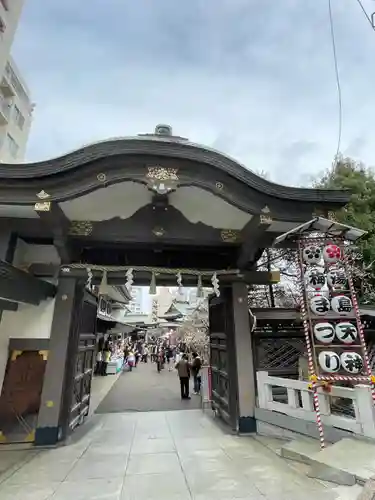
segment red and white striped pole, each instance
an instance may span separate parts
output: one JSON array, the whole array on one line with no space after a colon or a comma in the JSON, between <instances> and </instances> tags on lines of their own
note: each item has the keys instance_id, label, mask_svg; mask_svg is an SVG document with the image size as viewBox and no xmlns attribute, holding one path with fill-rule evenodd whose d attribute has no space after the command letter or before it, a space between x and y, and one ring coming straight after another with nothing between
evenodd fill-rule
<instances>
[{"instance_id":1,"label":"red and white striped pole","mask_svg":"<svg viewBox=\"0 0 375 500\"><path fill-rule=\"evenodd\" d=\"M305 281L303 266L302 249L301 242L299 239L298 242L297 269L299 270L301 305L301 316L303 325L308 358L308 365L311 384L313 392L314 407L316 415L316 418L319 435L321 449L325 449L325 444L324 431L321 417L319 399L317 389L317 375L315 374L314 361L310 333L310 326L307 309L307 301Z\"/></svg>"},{"instance_id":2,"label":"red and white striped pole","mask_svg":"<svg viewBox=\"0 0 375 500\"><path fill-rule=\"evenodd\" d=\"M344 248L342 248L343 259L344 267L347 278L352 301L355 314L356 321L360 342L362 347L364 363L365 369L368 376L368 382L370 383L373 401L375 405L375 390L373 382L371 365L370 364L362 322L356 293L354 286L351 272L350 267L348 262L348 258Z\"/></svg>"}]
</instances>

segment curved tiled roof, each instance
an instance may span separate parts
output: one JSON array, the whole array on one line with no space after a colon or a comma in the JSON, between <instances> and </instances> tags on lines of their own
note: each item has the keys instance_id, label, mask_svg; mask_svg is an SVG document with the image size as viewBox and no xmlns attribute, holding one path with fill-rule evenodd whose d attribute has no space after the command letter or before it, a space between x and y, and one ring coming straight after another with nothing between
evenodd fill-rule
<instances>
[{"instance_id":1,"label":"curved tiled roof","mask_svg":"<svg viewBox=\"0 0 375 500\"><path fill-rule=\"evenodd\" d=\"M226 155L208 147L190 142L184 139L169 136L147 135L141 135L136 137L127 137L107 140L88 145L59 157L46 161L18 164L0 164L0 179L24 181L30 179L46 179L57 174L67 174L91 162L120 155L151 155L190 160L214 167L233 177L256 190L278 198L311 202L323 202L327 201L344 205L349 199L349 194L342 191L288 187L271 182L257 175L238 162Z\"/></svg>"}]
</instances>

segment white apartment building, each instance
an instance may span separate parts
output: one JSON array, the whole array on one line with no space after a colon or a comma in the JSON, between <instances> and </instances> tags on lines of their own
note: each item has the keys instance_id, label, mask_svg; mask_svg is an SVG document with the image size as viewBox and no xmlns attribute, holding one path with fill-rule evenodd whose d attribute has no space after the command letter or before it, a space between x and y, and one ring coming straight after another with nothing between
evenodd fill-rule
<instances>
[{"instance_id":1,"label":"white apartment building","mask_svg":"<svg viewBox=\"0 0 375 500\"><path fill-rule=\"evenodd\" d=\"M158 288L158 293L155 299L155 314L158 316L163 316L174 300L177 309L183 314L189 314L196 307L200 304L208 302L207 301L208 296L212 293L212 289L206 288L202 288L202 297L197 297L197 289L195 288L186 287L179 291L176 287L165 287L161 288Z\"/></svg>"},{"instance_id":2,"label":"white apartment building","mask_svg":"<svg viewBox=\"0 0 375 500\"><path fill-rule=\"evenodd\" d=\"M131 314L142 314L143 312L143 295L144 291L142 287L135 287L133 286L131 290L132 300L127 304L127 308L131 311Z\"/></svg>"},{"instance_id":3,"label":"white apartment building","mask_svg":"<svg viewBox=\"0 0 375 500\"><path fill-rule=\"evenodd\" d=\"M30 100L29 95L29 91L15 63L10 55L12 45L24 3L24 0L0 0L0 161L6 163L21 162L24 158L28 138L32 119L33 105Z\"/></svg>"}]
</instances>

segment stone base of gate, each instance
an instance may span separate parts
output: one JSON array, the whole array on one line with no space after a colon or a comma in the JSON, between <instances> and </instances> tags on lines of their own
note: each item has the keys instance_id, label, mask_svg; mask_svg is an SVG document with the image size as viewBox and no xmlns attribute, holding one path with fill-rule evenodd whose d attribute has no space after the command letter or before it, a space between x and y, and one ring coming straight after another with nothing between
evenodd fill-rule
<instances>
[{"instance_id":1,"label":"stone base of gate","mask_svg":"<svg viewBox=\"0 0 375 500\"><path fill-rule=\"evenodd\" d=\"M115 375L110 375L106 377L94 376L91 385L90 404L89 413L87 419L93 415L101 402L106 396L112 388L115 383L122 372ZM37 428L35 434L35 440L34 442L35 446L53 446L58 444L61 438L60 427L44 427L42 428Z\"/></svg>"},{"instance_id":2,"label":"stone base of gate","mask_svg":"<svg viewBox=\"0 0 375 500\"><path fill-rule=\"evenodd\" d=\"M238 422L238 432L241 434L245 434L256 433L257 431L257 423L255 417L245 416L241 417L239 417Z\"/></svg>"},{"instance_id":3,"label":"stone base of gate","mask_svg":"<svg viewBox=\"0 0 375 500\"><path fill-rule=\"evenodd\" d=\"M47 446L55 446L59 442L59 438L62 430L58 427L41 427L36 429L35 433L35 437L34 446L44 447Z\"/></svg>"}]
</instances>

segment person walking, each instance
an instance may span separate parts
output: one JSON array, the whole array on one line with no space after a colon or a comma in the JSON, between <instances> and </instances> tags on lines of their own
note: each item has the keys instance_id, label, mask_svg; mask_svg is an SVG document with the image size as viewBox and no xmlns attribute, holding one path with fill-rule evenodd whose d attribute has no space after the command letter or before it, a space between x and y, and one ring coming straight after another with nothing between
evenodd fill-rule
<instances>
[{"instance_id":1,"label":"person walking","mask_svg":"<svg viewBox=\"0 0 375 500\"><path fill-rule=\"evenodd\" d=\"M131 372L135 364L135 355L133 350L131 348L128 354L127 363L129 368L129 372Z\"/></svg>"},{"instance_id":2,"label":"person walking","mask_svg":"<svg viewBox=\"0 0 375 500\"><path fill-rule=\"evenodd\" d=\"M191 367L191 369L194 379L194 394L196 395L200 394L201 388L201 376L200 372L201 372L202 363L201 359L197 353L193 352L192 354L193 360Z\"/></svg>"},{"instance_id":3,"label":"person walking","mask_svg":"<svg viewBox=\"0 0 375 500\"><path fill-rule=\"evenodd\" d=\"M149 350L147 345L144 346L143 355L143 362L145 363L149 362L148 361Z\"/></svg>"},{"instance_id":4,"label":"person walking","mask_svg":"<svg viewBox=\"0 0 375 500\"><path fill-rule=\"evenodd\" d=\"M107 368L109 361L110 363L111 355L111 349L109 343L107 342L103 350L103 354L102 365L101 374L102 376L106 376L107 374Z\"/></svg>"},{"instance_id":5,"label":"person walking","mask_svg":"<svg viewBox=\"0 0 375 500\"><path fill-rule=\"evenodd\" d=\"M152 362L157 362L158 358L158 347L156 343L152 348L151 361Z\"/></svg>"},{"instance_id":6,"label":"person walking","mask_svg":"<svg viewBox=\"0 0 375 500\"><path fill-rule=\"evenodd\" d=\"M100 350L98 350L96 357L96 363L94 375L101 375L102 370L103 352Z\"/></svg>"},{"instance_id":7,"label":"person walking","mask_svg":"<svg viewBox=\"0 0 375 500\"><path fill-rule=\"evenodd\" d=\"M129 352L129 346L126 344L125 344L123 349L124 357L125 362L126 362Z\"/></svg>"},{"instance_id":8,"label":"person walking","mask_svg":"<svg viewBox=\"0 0 375 500\"><path fill-rule=\"evenodd\" d=\"M168 371L172 371L171 370L170 362L173 356L171 347L169 346L167 346L165 350L166 361L168 365Z\"/></svg>"},{"instance_id":9,"label":"person walking","mask_svg":"<svg viewBox=\"0 0 375 500\"><path fill-rule=\"evenodd\" d=\"M164 349L160 347L157 357L157 370L159 374L163 368L164 370L165 356Z\"/></svg>"},{"instance_id":10,"label":"person walking","mask_svg":"<svg viewBox=\"0 0 375 500\"><path fill-rule=\"evenodd\" d=\"M187 355L185 353L181 359L176 365L176 367L180 381L181 399L191 399L189 393L190 368Z\"/></svg>"},{"instance_id":11,"label":"person walking","mask_svg":"<svg viewBox=\"0 0 375 500\"><path fill-rule=\"evenodd\" d=\"M139 362L141 358L141 353L139 349L137 348L136 347L135 356L135 367L137 367Z\"/></svg>"}]
</instances>

